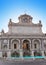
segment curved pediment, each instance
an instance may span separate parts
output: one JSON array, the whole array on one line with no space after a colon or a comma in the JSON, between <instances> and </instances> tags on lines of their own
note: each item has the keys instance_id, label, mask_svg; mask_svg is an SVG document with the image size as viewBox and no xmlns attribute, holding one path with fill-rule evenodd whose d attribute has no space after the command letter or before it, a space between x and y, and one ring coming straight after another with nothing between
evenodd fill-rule
<instances>
[{"instance_id":1,"label":"curved pediment","mask_svg":"<svg viewBox=\"0 0 46 65\"><path fill-rule=\"evenodd\" d=\"M18 17L19 21L19 23L32 23L33 16L32 18L30 15L24 14L22 15L21 15Z\"/></svg>"}]
</instances>

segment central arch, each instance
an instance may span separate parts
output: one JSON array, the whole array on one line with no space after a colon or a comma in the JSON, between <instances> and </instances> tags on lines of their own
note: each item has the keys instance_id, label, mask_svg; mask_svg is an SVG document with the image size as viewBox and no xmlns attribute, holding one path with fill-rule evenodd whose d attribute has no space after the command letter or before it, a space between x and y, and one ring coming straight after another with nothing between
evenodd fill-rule
<instances>
[{"instance_id":1,"label":"central arch","mask_svg":"<svg viewBox=\"0 0 46 65\"><path fill-rule=\"evenodd\" d=\"M23 51L23 56L30 56L30 44L29 40L24 40L22 45Z\"/></svg>"}]
</instances>

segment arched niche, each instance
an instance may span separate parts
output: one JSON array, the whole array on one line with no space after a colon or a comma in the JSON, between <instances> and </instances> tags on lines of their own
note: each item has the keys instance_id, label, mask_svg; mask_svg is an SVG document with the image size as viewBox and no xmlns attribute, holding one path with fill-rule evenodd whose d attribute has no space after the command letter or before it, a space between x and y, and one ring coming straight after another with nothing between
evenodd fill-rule
<instances>
[{"instance_id":1,"label":"arched niche","mask_svg":"<svg viewBox=\"0 0 46 65\"><path fill-rule=\"evenodd\" d=\"M15 39L14 38L11 42L11 49L18 49L19 45L19 40Z\"/></svg>"}]
</instances>

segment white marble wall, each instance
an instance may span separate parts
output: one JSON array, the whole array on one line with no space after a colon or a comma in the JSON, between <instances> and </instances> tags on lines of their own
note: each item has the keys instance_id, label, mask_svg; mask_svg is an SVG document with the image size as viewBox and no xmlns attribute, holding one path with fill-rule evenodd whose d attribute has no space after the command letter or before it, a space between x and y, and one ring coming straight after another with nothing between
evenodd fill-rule
<instances>
[{"instance_id":1,"label":"white marble wall","mask_svg":"<svg viewBox=\"0 0 46 65\"><path fill-rule=\"evenodd\" d=\"M36 27L26 26L13 26L9 28L9 33L13 33L22 34L38 34L42 33L42 29L40 27Z\"/></svg>"}]
</instances>

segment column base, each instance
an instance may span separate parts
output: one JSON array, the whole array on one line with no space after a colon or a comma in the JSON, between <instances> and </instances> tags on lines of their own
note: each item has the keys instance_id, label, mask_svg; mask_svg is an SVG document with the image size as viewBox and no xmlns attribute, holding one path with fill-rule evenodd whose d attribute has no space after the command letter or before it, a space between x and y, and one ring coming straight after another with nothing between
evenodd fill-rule
<instances>
[{"instance_id":1,"label":"column base","mask_svg":"<svg viewBox=\"0 0 46 65\"><path fill-rule=\"evenodd\" d=\"M0 52L0 57L2 57L2 52Z\"/></svg>"},{"instance_id":2,"label":"column base","mask_svg":"<svg viewBox=\"0 0 46 65\"><path fill-rule=\"evenodd\" d=\"M30 55L34 58L32 59L35 60L34 55L34 51L32 51L32 55Z\"/></svg>"},{"instance_id":3,"label":"column base","mask_svg":"<svg viewBox=\"0 0 46 65\"><path fill-rule=\"evenodd\" d=\"M20 57L23 61L24 57L23 59L23 52L21 48L20 51Z\"/></svg>"},{"instance_id":4,"label":"column base","mask_svg":"<svg viewBox=\"0 0 46 65\"><path fill-rule=\"evenodd\" d=\"M11 56L11 52L9 52L11 51L7 52L7 57L10 58Z\"/></svg>"}]
</instances>

